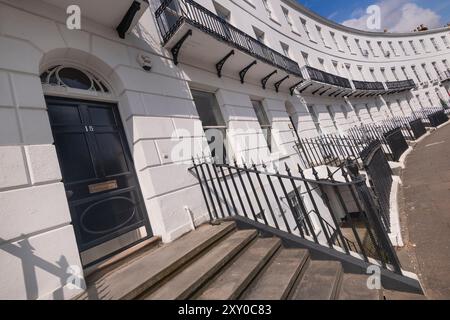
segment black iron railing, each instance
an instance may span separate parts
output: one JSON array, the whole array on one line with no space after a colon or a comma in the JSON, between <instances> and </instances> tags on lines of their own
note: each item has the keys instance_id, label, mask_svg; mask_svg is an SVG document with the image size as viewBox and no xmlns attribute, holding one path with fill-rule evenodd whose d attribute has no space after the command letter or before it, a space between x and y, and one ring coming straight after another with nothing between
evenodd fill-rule
<instances>
[{"instance_id":1,"label":"black iron railing","mask_svg":"<svg viewBox=\"0 0 450 320\"><path fill-rule=\"evenodd\" d=\"M382 121L382 123L387 123L391 130L396 128L400 128L401 132L403 135L405 139L410 141L415 140L415 138L412 130L410 126L410 122L417 118L414 116L396 116L398 117L393 117Z\"/></svg>"},{"instance_id":2,"label":"black iron railing","mask_svg":"<svg viewBox=\"0 0 450 320\"><path fill-rule=\"evenodd\" d=\"M411 79L406 79L408 80L395 81L387 82L385 83L389 91L390 90L407 90L415 88L416 86L415 82Z\"/></svg>"},{"instance_id":3,"label":"black iron railing","mask_svg":"<svg viewBox=\"0 0 450 320\"><path fill-rule=\"evenodd\" d=\"M338 134L328 134L326 135L322 135L310 138L299 138L296 142L296 150L302 160L304 167L308 168L321 165L338 166L345 162L346 159L351 158L355 159L359 158L359 154L367 144L368 141L362 140L357 137L346 136Z\"/></svg>"},{"instance_id":4,"label":"black iron railing","mask_svg":"<svg viewBox=\"0 0 450 320\"><path fill-rule=\"evenodd\" d=\"M315 81L332 85L340 87L345 88L351 89L352 88L349 80L345 78L326 72L309 66L305 66L304 69L307 73L305 78Z\"/></svg>"},{"instance_id":5,"label":"black iron railing","mask_svg":"<svg viewBox=\"0 0 450 320\"><path fill-rule=\"evenodd\" d=\"M363 163L364 168L368 175L370 183L376 195L378 204L383 208L379 211L382 213L382 220L387 231L390 230L390 195L393 181L392 176L392 171L385 155L382 149L381 143L377 140L373 140L361 153L361 160Z\"/></svg>"},{"instance_id":6,"label":"black iron railing","mask_svg":"<svg viewBox=\"0 0 450 320\"><path fill-rule=\"evenodd\" d=\"M426 134L426 129L423 121L419 118L409 122L409 125L413 134L414 138L414 140L417 140L418 139L425 134Z\"/></svg>"},{"instance_id":7,"label":"black iron railing","mask_svg":"<svg viewBox=\"0 0 450 320\"><path fill-rule=\"evenodd\" d=\"M428 117L430 115L443 109L435 107L431 107L429 108L424 108L415 111L416 116L420 118L425 125L427 127L431 127L430 121Z\"/></svg>"},{"instance_id":8,"label":"black iron railing","mask_svg":"<svg viewBox=\"0 0 450 320\"><path fill-rule=\"evenodd\" d=\"M301 138L298 134L295 147L304 167L308 168L319 165L340 166L349 158L356 159L360 159L361 151L374 141L380 141L382 145L382 149L386 156L391 160L397 161L403 153L408 147L406 140L412 141L415 140L423 134L418 131L421 124L414 121L416 133L409 123L413 120L418 120L414 117L394 117L377 123L363 124L349 128L345 134L323 134L318 136L307 138Z\"/></svg>"},{"instance_id":9,"label":"black iron railing","mask_svg":"<svg viewBox=\"0 0 450 320\"><path fill-rule=\"evenodd\" d=\"M448 121L448 117L444 110L440 110L427 115L429 122L430 126L435 127L436 127Z\"/></svg>"},{"instance_id":10,"label":"black iron railing","mask_svg":"<svg viewBox=\"0 0 450 320\"><path fill-rule=\"evenodd\" d=\"M298 63L287 57L275 51L232 25L212 12L192 0L164 0L160 6L155 12L155 15L164 43L167 43L184 21L185 22L209 34L219 40L227 43L235 48L289 73L302 77Z\"/></svg>"},{"instance_id":11,"label":"black iron railing","mask_svg":"<svg viewBox=\"0 0 450 320\"><path fill-rule=\"evenodd\" d=\"M385 90L385 89L382 82L374 82L360 81L352 80L352 81L354 85L355 89L360 90L377 91L381 91Z\"/></svg>"},{"instance_id":12,"label":"black iron railing","mask_svg":"<svg viewBox=\"0 0 450 320\"><path fill-rule=\"evenodd\" d=\"M391 123L372 123L370 124L360 124L362 125L352 127L347 130L347 134L352 137L362 142L360 143L365 143L364 148L370 143L375 140L381 141L383 147L383 151L385 152L388 157L393 153L388 143L385 138L384 133L392 129L393 127Z\"/></svg>"},{"instance_id":13,"label":"black iron railing","mask_svg":"<svg viewBox=\"0 0 450 320\"><path fill-rule=\"evenodd\" d=\"M408 145L402 133L401 127L397 127L385 133L384 134L385 139L387 142L392 152L392 157L394 161L398 161L403 153L408 149Z\"/></svg>"},{"instance_id":14,"label":"black iron railing","mask_svg":"<svg viewBox=\"0 0 450 320\"><path fill-rule=\"evenodd\" d=\"M351 251L361 254L361 258L368 262L370 258L378 259L385 268L389 265L397 272L401 274L400 264L388 236L388 232L382 219L384 207L379 205L377 200L366 184L365 177L352 170L348 171L343 167L333 173L328 169L326 175L321 177L314 167L311 172L312 177L308 178L299 165L294 175L286 164L283 172L265 166L257 167L254 163L250 166L234 164L217 164L204 159L193 160L193 166L189 169L198 179L210 220L229 218L237 215L288 233L329 248L351 255ZM366 247L362 234L370 238L371 248Z\"/></svg>"}]
</instances>

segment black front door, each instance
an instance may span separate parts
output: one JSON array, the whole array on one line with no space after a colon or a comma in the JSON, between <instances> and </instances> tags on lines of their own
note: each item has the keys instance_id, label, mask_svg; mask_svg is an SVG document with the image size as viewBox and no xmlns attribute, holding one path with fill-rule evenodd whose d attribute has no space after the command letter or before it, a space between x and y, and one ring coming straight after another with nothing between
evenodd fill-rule
<instances>
[{"instance_id":1,"label":"black front door","mask_svg":"<svg viewBox=\"0 0 450 320\"><path fill-rule=\"evenodd\" d=\"M133 163L125 137L123 128L116 105L111 104L50 97L46 97L49 116L58 157L77 241L80 251L84 251L139 227L146 226L148 236L151 235L144 206Z\"/></svg>"}]
</instances>

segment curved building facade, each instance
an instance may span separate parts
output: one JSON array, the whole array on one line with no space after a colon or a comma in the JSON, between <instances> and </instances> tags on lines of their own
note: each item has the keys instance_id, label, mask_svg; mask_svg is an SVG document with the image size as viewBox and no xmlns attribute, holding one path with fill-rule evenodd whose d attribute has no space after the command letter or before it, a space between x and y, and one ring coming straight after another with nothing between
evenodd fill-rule
<instances>
[{"instance_id":1,"label":"curved building facade","mask_svg":"<svg viewBox=\"0 0 450 320\"><path fill-rule=\"evenodd\" d=\"M0 221L0 270L9 277L0 277L0 298L19 299L70 299L81 292L70 284L73 273L83 278L107 259L153 237L161 237L163 242L171 242L208 220L208 211L197 178L191 173L192 158L270 166L279 169L285 163L292 167L302 163L295 147L299 139L326 134L345 135L348 129L362 124L375 123L397 116L408 117L424 109L448 105L450 98L450 36L448 28L403 34L359 31L336 24L306 9L293 0L132 0L122 1L0 0ZM280 214L287 205L280 203Z\"/></svg>"}]
</instances>

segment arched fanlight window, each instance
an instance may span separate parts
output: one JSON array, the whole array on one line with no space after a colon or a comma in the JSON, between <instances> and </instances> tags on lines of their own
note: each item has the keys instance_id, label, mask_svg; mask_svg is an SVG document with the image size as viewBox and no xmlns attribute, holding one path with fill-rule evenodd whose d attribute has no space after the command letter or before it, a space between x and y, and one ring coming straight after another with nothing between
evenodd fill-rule
<instances>
[{"instance_id":1,"label":"arched fanlight window","mask_svg":"<svg viewBox=\"0 0 450 320\"><path fill-rule=\"evenodd\" d=\"M40 78L43 85L57 86L62 87L72 88L108 94L110 91L103 81L88 71L73 67L69 66L58 65L50 68L41 74Z\"/></svg>"}]
</instances>

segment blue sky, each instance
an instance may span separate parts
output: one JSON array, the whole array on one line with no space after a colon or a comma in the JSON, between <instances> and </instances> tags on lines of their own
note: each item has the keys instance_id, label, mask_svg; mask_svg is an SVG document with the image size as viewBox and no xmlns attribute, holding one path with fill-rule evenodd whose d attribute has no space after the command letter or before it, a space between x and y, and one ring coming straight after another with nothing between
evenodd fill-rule
<instances>
[{"instance_id":1,"label":"blue sky","mask_svg":"<svg viewBox=\"0 0 450 320\"><path fill-rule=\"evenodd\" d=\"M365 29L366 13L366 8L371 5L376 4L380 6L381 10L381 30L385 28L393 32L412 31L414 27L422 23L431 27L440 27L450 22L450 0L296 0L313 11L336 22L360 29Z\"/></svg>"}]
</instances>

